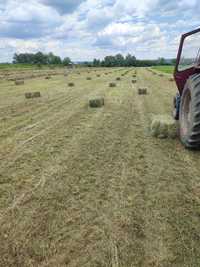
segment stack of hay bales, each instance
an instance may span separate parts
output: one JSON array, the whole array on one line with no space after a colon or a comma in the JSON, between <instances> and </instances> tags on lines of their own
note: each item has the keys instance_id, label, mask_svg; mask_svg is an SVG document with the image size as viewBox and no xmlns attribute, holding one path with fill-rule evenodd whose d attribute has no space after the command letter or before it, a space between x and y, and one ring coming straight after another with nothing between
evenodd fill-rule
<instances>
[{"instance_id":1,"label":"stack of hay bales","mask_svg":"<svg viewBox=\"0 0 200 267\"><path fill-rule=\"evenodd\" d=\"M171 116L167 115L156 115L158 116L153 116L151 123L150 131L152 136L159 138L174 138L177 136L178 126L177 128L177 123Z\"/></svg>"},{"instance_id":2,"label":"stack of hay bales","mask_svg":"<svg viewBox=\"0 0 200 267\"><path fill-rule=\"evenodd\" d=\"M104 106L105 103L104 98L100 97L102 98L96 98L89 100L89 106L92 108L98 108Z\"/></svg>"}]
</instances>

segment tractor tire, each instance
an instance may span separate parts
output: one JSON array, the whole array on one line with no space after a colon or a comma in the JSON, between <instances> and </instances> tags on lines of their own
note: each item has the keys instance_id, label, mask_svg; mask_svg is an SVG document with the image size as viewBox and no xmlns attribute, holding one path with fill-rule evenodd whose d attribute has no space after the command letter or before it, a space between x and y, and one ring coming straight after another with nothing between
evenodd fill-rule
<instances>
[{"instance_id":1,"label":"tractor tire","mask_svg":"<svg viewBox=\"0 0 200 267\"><path fill-rule=\"evenodd\" d=\"M181 97L180 110L179 114L180 130L180 137L181 141L184 145L186 148L195 149L199 149L200 147L200 74L195 74L188 78Z\"/></svg>"},{"instance_id":2,"label":"tractor tire","mask_svg":"<svg viewBox=\"0 0 200 267\"><path fill-rule=\"evenodd\" d=\"M172 114L174 119L177 120L179 120L179 116L180 104L180 95L178 92L175 97L173 99L173 114Z\"/></svg>"}]
</instances>

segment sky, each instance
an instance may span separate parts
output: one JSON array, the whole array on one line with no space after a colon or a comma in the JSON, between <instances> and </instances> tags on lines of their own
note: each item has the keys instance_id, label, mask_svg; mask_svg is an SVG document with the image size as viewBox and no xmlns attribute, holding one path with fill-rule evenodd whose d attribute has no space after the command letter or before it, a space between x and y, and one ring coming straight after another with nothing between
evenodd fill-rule
<instances>
[{"instance_id":1,"label":"sky","mask_svg":"<svg viewBox=\"0 0 200 267\"><path fill-rule=\"evenodd\" d=\"M0 0L0 62L11 62L14 53L21 53L28 52L33 53L40 51L47 53L52 52L64 58L68 56L74 61L80 61L91 60L94 58L103 58L107 55L114 55L121 52L124 55L130 53L140 59L155 59L159 57L175 58L181 34L194 29L200 27L200 0L124 0L25 0Z\"/></svg>"}]
</instances>

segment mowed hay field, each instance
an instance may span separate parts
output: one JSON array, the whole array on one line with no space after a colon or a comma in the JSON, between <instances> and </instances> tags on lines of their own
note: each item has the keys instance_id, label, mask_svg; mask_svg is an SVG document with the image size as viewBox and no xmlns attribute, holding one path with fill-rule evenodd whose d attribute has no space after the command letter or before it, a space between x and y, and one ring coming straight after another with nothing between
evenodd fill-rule
<instances>
[{"instance_id":1,"label":"mowed hay field","mask_svg":"<svg viewBox=\"0 0 200 267\"><path fill-rule=\"evenodd\" d=\"M42 77L25 80L25 84L16 86L13 81L1 80L0 85L0 266L43 266L98 267L102 266L115 267L167 267L171 266L188 267L200 266L200 152L186 151L177 139L156 139L149 135L149 124L152 116L158 114L172 114L172 99L176 91L175 83L169 81L170 75L166 74L161 77L144 68L137 68L137 83L131 83L136 69L105 69L75 70L67 76L57 75L47 80ZM104 97L105 106L95 109L87 107L89 100L96 97ZM41 93L41 98L25 99L24 93L37 91ZM147 87L148 95L138 95L138 87ZM108 87L111 82L116 83L116 87ZM74 82L72 87L67 85Z\"/></svg>"}]
</instances>

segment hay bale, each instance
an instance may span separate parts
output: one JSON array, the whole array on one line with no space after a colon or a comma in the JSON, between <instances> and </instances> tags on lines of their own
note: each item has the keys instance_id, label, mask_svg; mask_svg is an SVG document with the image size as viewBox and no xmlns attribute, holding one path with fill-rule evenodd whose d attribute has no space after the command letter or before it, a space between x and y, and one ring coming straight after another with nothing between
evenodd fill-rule
<instances>
[{"instance_id":1,"label":"hay bale","mask_svg":"<svg viewBox=\"0 0 200 267\"><path fill-rule=\"evenodd\" d=\"M29 93L25 93L25 98L28 99L32 98L32 93L28 92Z\"/></svg>"},{"instance_id":2,"label":"hay bale","mask_svg":"<svg viewBox=\"0 0 200 267\"><path fill-rule=\"evenodd\" d=\"M150 129L151 135L158 138L174 138L177 136L178 128L177 123L171 116L167 115L157 115L152 118Z\"/></svg>"},{"instance_id":3,"label":"hay bale","mask_svg":"<svg viewBox=\"0 0 200 267\"><path fill-rule=\"evenodd\" d=\"M73 82L69 82L68 85L70 87L74 87L75 84Z\"/></svg>"},{"instance_id":4,"label":"hay bale","mask_svg":"<svg viewBox=\"0 0 200 267\"><path fill-rule=\"evenodd\" d=\"M15 80L15 85L24 85L24 80Z\"/></svg>"},{"instance_id":5,"label":"hay bale","mask_svg":"<svg viewBox=\"0 0 200 267\"><path fill-rule=\"evenodd\" d=\"M39 92L33 92L32 95L33 98L37 98L41 97L41 93Z\"/></svg>"},{"instance_id":6,"label":"hay bale","mask_svg":"<svg viewBox=\"0 0 200 267\"><path fill-rule=\"evenodd\" d=\"M119 81L122 79L119 77L117 77L116 80Z\"/></svg>"},{"instance_id":7,"label":"hay bale","mask_svg":"<svg viewBox=\"0 0 200 267\"><path fill-rule=\"evenodd\" d=\"M109 82L109 87L116 87L116 83L111 82L110 84Z\"/></svg>"},{"instance_id":8,"label":"hay bale","mask_svg":"<svg viewBox=\"0 0 200 267\"><path fill-rule=\"evenodd\" d=\"M131 81L133 82L132 83L134 84L138 81L135 79Z\"/></svg>"},{"instance_id":9,"label":"hay bale","mask_svg":"<svg viewBox=\"0 0 200 267\"><path fill-rule=\"evenodd\" d=\"M105 102L104 103L104 98L97 98L89 100L89 106L92 108L96 108L104 106Z\"/></svg>"},{"instance_id":10,"label":"hay bale","mask_svg":"<svg viewBox=\"0 0 200 267\"><path fill-rule=\"evenodd\" d=\"M147 88L139 88L138 90L138 94L141 95L147 95Z\"/></svg>"},{"instance_id":11,"label":"hay bale","mask_svg":"<svg viewBox=\"0 0 200 267\"><path fill-rule=\"evenodd\" d=\"M39 92L28 92L26 93L25 94L25 98L28 99L33 98L37 98L41 97L41 93Z\"/></svg>"},{"instance_id":12,"label":"hay bale","mask_svg":"<svg viewBox=\"0 0 200 267\"><path fill-rule=\"evenodd\" d=\"M92 80L92 78L90 77L85 78L88 80Z\"/></svg>"}]
</instances>

